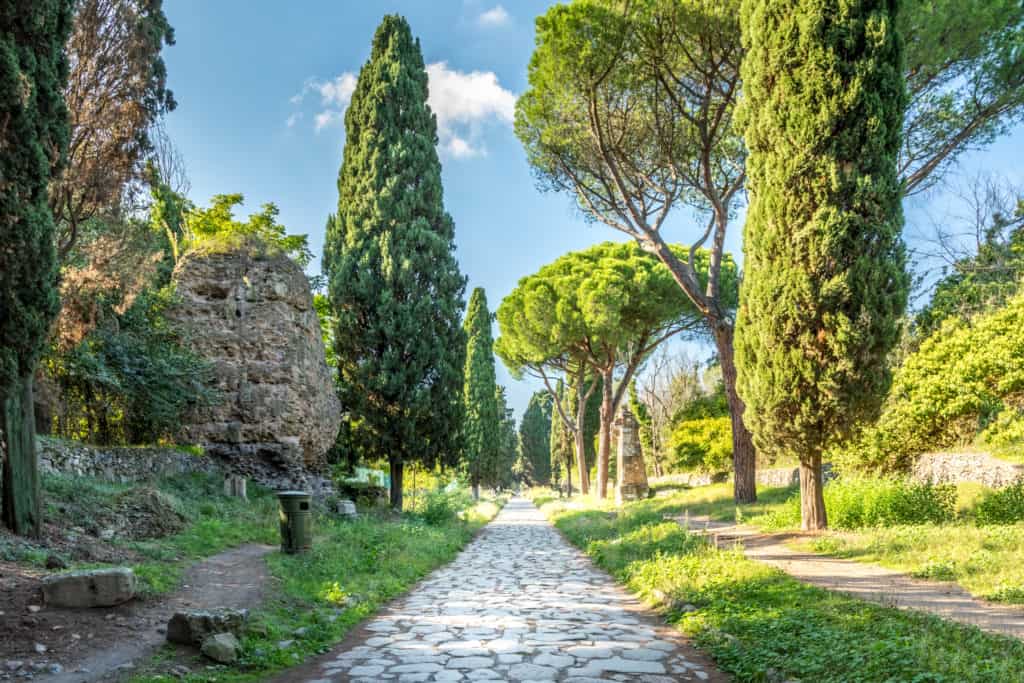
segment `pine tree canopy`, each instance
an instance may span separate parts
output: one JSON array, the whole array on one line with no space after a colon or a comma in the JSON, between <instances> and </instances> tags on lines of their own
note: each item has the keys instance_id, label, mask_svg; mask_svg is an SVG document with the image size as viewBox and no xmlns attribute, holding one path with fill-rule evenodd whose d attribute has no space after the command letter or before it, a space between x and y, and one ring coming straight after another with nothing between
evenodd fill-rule
<instances>
[{"instance_id":1,"label":"pine tree canopy","mask_svg":"<svg viewBox=\"0 0 1024 683\"><path fill-rule=\"evenodd\" d=\"M454 224L444 207L435 117L427 104L427 77L419 44L402 16L386 16L374 35L370 59L362 68L345 117L346 143L338 182L339 201L337 214L329 221L325 244L324 271L329 279L329 298L337 319L334 338L339 372L339 395L353 425L353 437L367 456L391 459L394 464L413 458L430 465L440 458L451 460L458 454L461 428L465 337L461 327L465 283L454 256Z\"/></svg>"}]
</instances>

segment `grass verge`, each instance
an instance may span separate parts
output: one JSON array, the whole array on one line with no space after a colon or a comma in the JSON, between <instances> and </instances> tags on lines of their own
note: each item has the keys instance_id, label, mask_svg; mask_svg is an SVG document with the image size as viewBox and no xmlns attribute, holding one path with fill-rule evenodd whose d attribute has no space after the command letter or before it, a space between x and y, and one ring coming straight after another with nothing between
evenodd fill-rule
<instances>
[{"instance_id":1,"label":"grass verge","mask_svg":"<svg viewBox=\"0 0 1024 683\"><path fill-rule=\"evenodd\" d=\"M955 582L976 597L1003 603L1024 604L1024 565L1021 561L1020 549L1024 547L1024 523L1001 525L977 526L972 519L974 508L991 489L970 483L957 485L957 521L943 524L901 525L861 529L854 531L827 531L815 538L791 543L798 549L841 558L878 564L919 578ZM785 502L797 493L795 488L765 488L758 490L758 503L738 506L732 500L731 484L717 484L678 491L645 502L649 509L663 515L681 515L685 509L692 515L707 515L713 520L730 522L738 520L766 531L799 528Z\"/></svg>"},{"instance_id":2,"label":"grass verge","mask_svg":"<svg viewBox=\"0 0 1024 683\"><path fill-rule=\"evenodd\" d=\"M662 606L669 621L691 636L715 658L720 667L742 681L764 681L779 674L806 681L915 681L921 683L947 681L1024 681L1024 643L923 614L885 608L801 584L779 571L746 559L739 550L715 549L674 523L664 521L666 500L651 500L627 505L618 515L610 515L606 508L579 501L550 501L542 507L558 528L576 545L648 603Z\"/></svg>"}]
</instances>

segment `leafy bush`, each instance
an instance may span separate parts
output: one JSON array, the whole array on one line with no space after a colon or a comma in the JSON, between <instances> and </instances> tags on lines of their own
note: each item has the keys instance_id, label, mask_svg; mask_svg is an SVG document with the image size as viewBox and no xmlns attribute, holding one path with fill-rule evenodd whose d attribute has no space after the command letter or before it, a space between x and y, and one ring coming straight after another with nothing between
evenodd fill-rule
<instances>
[{"instance_id":1,"label":"leafy bush","mask_svg":"<svg viewBox=\"0 0 1024 683\"><path fill-rule=\"evenodd\" d=\"M427 525L438 526L450 523L459 518L459 513L471 505L471 499L468 493L463 489L455 488L451 489L443 488L427 493L424 497L422 505L416 513Z\"/></svg>"},{"instance_id":2,"label":"leafy bush","mask_svg":"<svg viewBox=\"0 0 1024 683\"><path fill-rule=\"evenodd\" d=\"M956 488L952 485L914 484L900 479L843 477L827 484L824 489L824 498L830 526L839 529L853 529L910 524L939 524L954 520L956 512ZM799 494L788 501L788 509L783 516L787 521L798 520L800 505Z\"/></svg>"},{"instance_id":3,"label":"leafy bush","mask_svg":"<svg viewBox=\"0 0 1024 683\"><path fill-rule=\"evenodd\" d=\"M722 384L718 383L714 390L709 393L698 395L687 402L673 415L673 422L668 441L669 452L675 461L670 465L674 471L697 471L713 474L726 473L731 469L732 449L732 436L728 405Z\"/></svg>"},{"instance_id":4,"label":"leafy bush","mask_svg":"<svg viewBox=\"0 0 1024 683\"><path fill-rule=\"evenodd\" d=\"M976 520L979 524L1010 524L1024 520L1024 479L1020 479L1014 484L1000 490L994 491L981 500L975 510Z\"/></svg>"},{"instance_id":5,"label":"leafy bush","mask_svg":"<svg viewBox=\"0 0 1024 683\"><path fill-rule=\"evenodd\" d=\"M1012 425L1015 409L1024 404L1024 295L1017 295L1003 308L967 321L954 319L948 321L897 369L891 391L877 424L867 429L856 443L841 450L834 458L854 465L887 472L909 470L915 456L930 450L972 443L990 424L996 424L990 437L996 438L996 432L1003 432L1002 441L1020 429Z\"/></svg>"},{"instance_id":6,"label":"leafy bush","mask_svg":"<svg viewBox=\"0 0 1024 683\"><path fill-rule=\"evenodd\" d=\"M670 451L674 458L673 468L679 470L696 470L714 474L728 471L731 465L732 453L732 438L731 423L729 417L709 417L682 421L677 424L670 437Z\"/></svg>"},{"instance_id":7,"label":"leafy bush","mask_svg":"<svg viewBox=\"0 0 1024 683\"><path fill-rule=\"evenodd\" d=\"M173 300L173 293L168 287L158 290L148 290L139 295L128 309L119 314L112 312L75 347L63 352L53 347L42 363L47 380L56 386L60 398L52 426L56 434L106 445L154 443L171 437L179 426L183 414L192 409L216 403L221 398L212 384L212 366L182 345L177 331L164 314Z\"/></svg>"}]
</instances>

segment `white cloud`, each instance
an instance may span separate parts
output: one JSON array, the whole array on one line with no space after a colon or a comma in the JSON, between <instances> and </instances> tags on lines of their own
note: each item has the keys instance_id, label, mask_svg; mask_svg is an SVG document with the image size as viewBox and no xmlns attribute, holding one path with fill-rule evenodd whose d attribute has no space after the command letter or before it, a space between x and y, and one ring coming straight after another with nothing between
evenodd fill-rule
<instances>
[{"instance_id":1,"label":"white cloud","mask_svg":"<svg viewBox=\"0 0 1024 683\"><path fill-rule=\"evenodd\" d=\"M482 71L462 72L449 68L445 61L426 65L429 82L429 104L437 119L440 151L454 158L467 158L487 153L482 142L484 126L489 123L511 124L514 118L515 95L501 86L495 73ZM342 122L356 85L356 74L345 72L330 81L307 80L299 94L291 98L293 103L301 104L308 94L315 92L320 96L321 111L313 117L314 128L317 132ZM294 125L293 119L289 117L289 126Z\"/></svg>"},{"instance_id":2,"label":"white cloud","mask_svg":"<svg viewBox=\"0 0 1024 683\"><path fill-rule=\"evenodd\" d=\"M302 112L295 112L288 116L286 120L286 127L290 128L294 127L298 121L302 118Z\"/></svg>"},{"instance_id":3,"label":"white cloud","mask_svg":"<svg viewBox=\"0 0 1024 683\"><path fill-rule=\"evenodd\" d=\"M467 73L450 69L445 61L426 66L429 82L429 104L437 117L439 138L442 149L457 157L467 157L485 153L481 140L482 126L491 121L509 124L513 123L516 98L514 94L500 86L497 76L492 72L474 71Z\"/></svg>"},{"instance_id":4,"label":"white cloud","mask_svg":"<svg viewBox=\"0 0 1024 683\"><path fill-rule=\"evenodd\" d=\"M333 105L343 109L347 106L355 89L356 83L356 75L351 72L345 72L332 81L322 83L314 81L311 82L314 88L320 93L323 106Z\"/></svg>"},{"instance_id":5,"label":"white cloud","mask_svg":"<svg viewBox=\"0 0 1024 683\"><path fill-rule=\"evenodd\" d=\"M326 110L316 114L314 118L314 125L315 131L319 133L322 129L343 121L343 111L331 110Z\"/></svg>"},{"instance_id":6,"label":"white cloud","mask_svg":"<svg viewBox=\"0 0 1024 683\"><path fill-rule=\"evenodd\" d=\"M442 149L455 158L467 158L479 155L481 151L474 148L467 142L458 136L452 135L447 142L441 141Z\"/></svg>"},{"instance_id":7,"label":"white cloud","mask_svg":"<svg viewBox=\"0 0 1024 683\"><path fill-rule=\"evenodd\" d=\"M510 16L503 6L499 4L479 15L478 20L479 25L486 27L496 27L508 23Z\"/></svg>"}]
</instances>

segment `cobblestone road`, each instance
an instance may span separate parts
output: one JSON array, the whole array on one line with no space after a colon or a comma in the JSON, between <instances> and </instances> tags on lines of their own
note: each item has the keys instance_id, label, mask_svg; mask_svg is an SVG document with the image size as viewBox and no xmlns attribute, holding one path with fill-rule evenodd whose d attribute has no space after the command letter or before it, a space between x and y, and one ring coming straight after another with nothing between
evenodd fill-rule
<instances>
[{"instance_id":1,"label":"cobblestone road","mask_svg":"<svg viewBox=\"0 0 1024 683\"><path fill-rule=\"evenodd\" d=\"M528 500L513 499L490 525L449 565L435 572L385 612L369 621L357 635L331 654L285 679L313 683L396 681L466 681L481 680L586 682L591 681L727 681L704 656L696 652L606 575L594 569L583 555L569 545Z\"/></svg>"}]
</instances>

